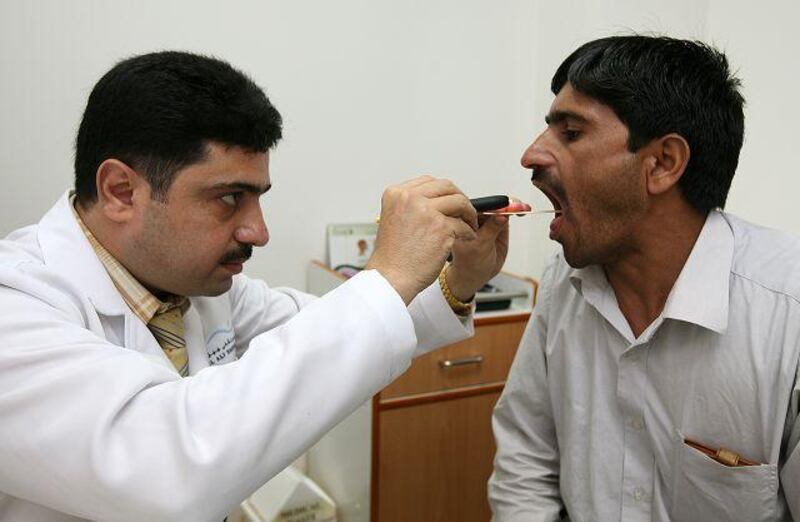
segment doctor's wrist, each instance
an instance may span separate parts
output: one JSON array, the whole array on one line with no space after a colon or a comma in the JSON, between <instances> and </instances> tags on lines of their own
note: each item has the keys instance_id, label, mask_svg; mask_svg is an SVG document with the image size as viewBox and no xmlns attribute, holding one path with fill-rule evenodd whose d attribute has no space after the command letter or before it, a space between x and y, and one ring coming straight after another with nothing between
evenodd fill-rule
<instances>
[{"instance_id":1,"label":"doctor's wrist","mask_svg":"<svg viewBox=\"0 0 800 522\"><path fill-rule=\"evenodd\" d=\"M454 291L453 283L459 279L451 277L452 268L450 264L445 264L440 273L438 279L439 284L444 297L453 312L460 316L468 316L472 311L475 292L463 289L457 286Z\"/></svg>"}]
</instances>

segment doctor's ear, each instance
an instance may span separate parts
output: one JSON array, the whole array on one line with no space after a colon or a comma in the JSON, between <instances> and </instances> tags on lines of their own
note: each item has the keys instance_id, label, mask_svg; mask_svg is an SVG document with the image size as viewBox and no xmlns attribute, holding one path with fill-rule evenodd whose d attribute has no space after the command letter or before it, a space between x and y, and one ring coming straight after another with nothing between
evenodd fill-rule
<instances>
[{"instance_id":1,"label":"doctor's ear","mask_svg":"<svg viewBox=\"0 0 800 522\"><path fill-rule=\"evenodd\" d=\"M645 146L643 152L645 153L644 166L646 170L646 184L648 192L655 195L666 192L678 183L688 164L690 157L690 148L688 142L681 136L675 133L671 133L652 141Z\"/></svg>"},{"instance_id":2,"label":"doctor's ear","mask_svg":"<svg viewBox=\"0 0 800 522\"><path fill-rule=\"evenodd\" d=\"M136 171L120 160L114 159L107 159L101 163L97 170L96 176L97 196L97 205L100 212L112 221L119 223L129 220L134 214L134 193L142 190L145 186L149 187L146 180L141 177Z\"/></svg>"}]
</instances>

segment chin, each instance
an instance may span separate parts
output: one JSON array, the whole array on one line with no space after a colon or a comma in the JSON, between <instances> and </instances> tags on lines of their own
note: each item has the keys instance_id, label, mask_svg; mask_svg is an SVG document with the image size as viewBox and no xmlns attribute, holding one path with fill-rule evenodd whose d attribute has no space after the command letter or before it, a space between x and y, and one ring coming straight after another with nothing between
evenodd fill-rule
<instances>
[{"instance_id":1,"label":"chin","mask_svg":"<svg viewBox=\"0 0 800 522\"><path fill-rule=\"evenodd\" d=\"M562 245L564 258L571 268L580 269L593 264L597 264L597 261L592 259L583 252L579 252L572 248Z\"/></svg>"},{"instance_id":2,"label":"chin","mask_svg":"<svg viewBox=\"0 0 800 522\"><path fill-rule=\"evenodd\" d=\"M594 263L591 263L583 259L579 258L575 258L568 255L567 256L566 251L564 256L566 261L569 265L571 267L575 269L581 269Z\"/></svg>"},{"instance_id":3,"label":"chin","mask_svg":"<svg viewBox=\"0 0 800 522\"><path fill-rule=\"evenodd\" d=\"M232 277L225 280L212 283L206 283L202 285L198 285L198 288L189 295L198 296L215 297L221 295L230 290L233 279Z\"/></svg>"}]
</instances>

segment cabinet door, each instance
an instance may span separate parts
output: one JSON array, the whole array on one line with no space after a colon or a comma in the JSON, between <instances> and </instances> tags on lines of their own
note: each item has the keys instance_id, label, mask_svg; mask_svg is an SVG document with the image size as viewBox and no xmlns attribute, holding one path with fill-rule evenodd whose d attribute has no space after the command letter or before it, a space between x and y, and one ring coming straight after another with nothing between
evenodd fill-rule
<instances>
[{"instance_id":1,"label":"cabinet door","mask_svg":"<svg viewBox=\"0 0 800 522\"><path fill-rule=\"evenodd\" d=\"M491 428L491 412L501 392L487 394L392 409L381 412L379 424L378 520L374 522L487 522L490 518L486 491L495 449Z\"/></svg>"}]
</instances>

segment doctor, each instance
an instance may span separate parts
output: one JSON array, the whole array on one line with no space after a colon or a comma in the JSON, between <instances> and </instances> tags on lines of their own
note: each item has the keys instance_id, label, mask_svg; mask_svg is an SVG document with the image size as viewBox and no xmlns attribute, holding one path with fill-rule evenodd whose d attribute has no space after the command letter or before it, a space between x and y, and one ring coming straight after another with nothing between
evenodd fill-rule
<instances>
[{"instance_id":1,"label":"doctor","mask_svg":"<svg viewBox=\"0 0 800 522\"><path fill-rule=\"evenodd\" d=\"M380 229L369 268L319 300L291 289L272 289L239 273L253 249L269 241L259 200L270 188L269 151L281 137L281 116L252 81L223 61L186 53L162 52L126 59L106 74L92 90L76 139L75 191L66 193L36 225L17 230L0 243L0 521L220 521L235 505L298 457L321 436L407 368L413 356L472 335L470 296L503 265L507 247L507 219L497 217L480 224L466 197L449 181L424 176L386 190L383 196ZM441 270L451 250L453 263Z\"/></svg>"}]
</instances>

